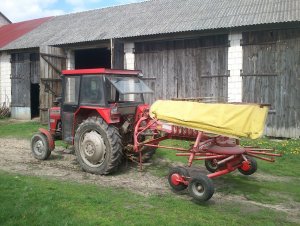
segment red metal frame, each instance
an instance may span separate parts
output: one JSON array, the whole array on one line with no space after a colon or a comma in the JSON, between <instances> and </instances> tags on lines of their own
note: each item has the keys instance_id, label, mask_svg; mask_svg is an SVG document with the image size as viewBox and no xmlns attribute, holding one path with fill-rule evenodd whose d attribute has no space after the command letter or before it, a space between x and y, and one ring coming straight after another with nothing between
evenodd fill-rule
<instances>
[{"instance_id":1,"label":"red metal frame","mask_svg":"<svg viewBox=\"0 0 300 226\"><path fill-rule=\"evenodd\" d=\"M104 74L111 75L109 74L120 75L130 75L137 76L142 73L141 71L137 70L120 70L101 68L97 68L95 69L87 69L69 70L63 70L62 73L64 75L83 75L100 74Z\"/></svg>"},{"instance_id":2,"label":"red metal frame","mask_svg":"<svg viewBox=\"0 0 300 226\"><path fill-rule=\"evenodd\" d=\"M273 153L275 149L263 149L255 147L241 147L238 139L215 135L210 135L203 132L180 127L172 125L168 125L165 130L162 122L156 119L151 119L147 113L137 121L134 131L134 151L141 153L140 151L143 146L168 149L177 151L176 156L188 157L188 167L192 167L193 161L202 160L214 160L219 167L219 168L216 172L208 174L207 177L212 178L218 177L229 173L239 168L245 171L249 171L251 167L250 161L246 158L249 156L271 162L275 161L273 157L279 157L283 155L279 154ZM188 149L184 148L159 145L160 142L167 139L172 139L195 140L193 146ZM187 178L174 174L174 178L171 178L172 183L182 183L187 185L189 182ZM145 131L150 129L153 133L153 137L145 141L139 142L139 137L142 136ZM140 166L142 169L142 162L140 158ZM268 156L273 158L261 157L263 156Z\"/></svg>"}]
</instances>

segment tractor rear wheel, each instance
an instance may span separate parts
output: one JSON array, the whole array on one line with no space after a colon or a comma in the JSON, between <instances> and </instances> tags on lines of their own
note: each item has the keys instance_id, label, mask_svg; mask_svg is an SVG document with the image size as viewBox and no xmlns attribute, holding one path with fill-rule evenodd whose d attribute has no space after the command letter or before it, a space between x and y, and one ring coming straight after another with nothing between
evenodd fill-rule
<instances>
[{"instance_id":1,"label":"tractor rear wheel","mask_svg":"<svg viewBox=\"0 0 300 226\"><path fill-rule=\"evenodd\" d=\"M122 160L123 154L123 148L120 135L118 131L115 127L106 124L106 122L102 118L96 117L91 117L81 123L76 132L74 140L75 147L75 151L77 159L83 170L90 173L104 175L112 173L116 171Z\"/></svg>"},{"instance_id":2,"label":"tractor rear wheel","mask_svg":"<svg viewBox=\"0 0 300 226\"><path fill-rule=\"evenodd\" d=\"M250 175L254 174L257 170L257 163L255 159L251 157L248 156L246 157L249 163L249 169L245 170L242 167L238 168L239 172L243 174L244 175Z\"/></svg>"},{"instance_id":3,"label":"tractor rear wheel","mask_svg":"<svg viewBox=\"0 0 300 226\"><path fill-rule=\"evenodd\" d=\"M168 181L172 189L176 191L181 191L187 188L188 186L179 180L184 179L185 179L190 176L189 175L188 171L185 168L181 167L175 167L170 169L168 177Z\"/></svg>"},{"instance_id":4,"label":"tractor rear wheel","mask_svg":"<svg viewBox=\"0 0 300 226\"><path fill-rule=\"evenodd\" d=\"M39 160L44 160L48 159L51 154L51 150L49 148L49 143L47 138L44 134L40 133L35 133L37 134L34 134L31 140L31 149L34 157Z\"/></svg>"},{"instance_id":5,"label":"tractor rear wheel","mask_svg":"<svg viewBox=\"0 0 300 226\"><path fill-rule=\"evenodd\" d=\"M193 177L189 183L188 188L190 194L194 199L196 201L203 202L208 200L213 196L214 192L214 186L212 180L205 175L201 174L196 175L198 176Z\"/></svg>"}]
</instances>

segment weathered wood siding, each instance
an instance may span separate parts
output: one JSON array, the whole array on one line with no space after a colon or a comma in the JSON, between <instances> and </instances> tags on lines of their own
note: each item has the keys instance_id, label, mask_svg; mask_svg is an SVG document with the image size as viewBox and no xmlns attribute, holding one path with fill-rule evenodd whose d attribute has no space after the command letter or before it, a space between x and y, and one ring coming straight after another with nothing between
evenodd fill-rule
<instances>
[{"instance_id":1,"label":"weathered wood siding","mask_svg":"<svg viewBox=\"0 0 300 226\"><path fill-rule=\"evenodd\" d=\"M12 54L11 59L11 69L12 69L11 73L12 91L12 100L11 107L30 107L30 57L30 53L15 53L17 54Z\"/></svg>"},{"instance_id":2,"label":"weathered wood siding","mask_svg":"<svg viewBox=\"0 0 300 226\"><path fill-rule=\"evenodd\" d=\"M112 39L111 42L111 53L112 51L111 58L111 65L112 69L124 69L124 43L117 39Z\"/></svg>"},{"instance_id":3,"label":"weathered wood siding","mask_svg":"<svg viewBox=\"0 0 300 226\"><path fill-rule=\"evenodd\" d=\"M271 104L271 110L267 122L266 135L277 137L291 137L300 138L300 29L291 29L289 30L276 30L272 31L248 32L243 33L243 100L244 102L267 103Z\"/></svg>"},{"instance_id":4,"label":"weathered wood siding","mask_svg":"<svg viewBox=\"0 0 300 226\"><path fill-rule=\"evenodd\" d=\"M15 53L11 55L11 73L12 95L12 102L11 107L31 107L30 99L31 101L30 91L31 87L31 83L39 83L40 74L39 67L39 53Z\"/></svg>"},{"instance_id":5,"label":"weathered wood siding","mask_svg":"<svg viewBox=\"0 0 300 226\"><path fill-rule=\"evenodd\" d=\"M47 123L48 119L48 109L53 106L53 102L55 98L61 96L62 91L61 84L61 79L60 75L62 70L66 69L66 55L63 49L54 47L46 46L42 46L44 47L40 47L40 73L41 77L40 90L40 121L43 123Z\"/></svg>"},{"instance_id":6,"label":"weathered wood siding","mask_svg":"<svg viewBox=\"0 0 300 226\"><path fill-rule=\"evenodd\" d=\"M227 98L228 94L228 73L227 69L228 55L228 35L218 35L220 36L203 37L192 39L169 41L145 42L135 43L135 68L143 71L145 78L157 78L154 80L145 80L154 91L154 95L148 95L145 100L150 103L158 99L165 99L191 97L210 97L223 100Z\"/></svg>"}]
</instances>

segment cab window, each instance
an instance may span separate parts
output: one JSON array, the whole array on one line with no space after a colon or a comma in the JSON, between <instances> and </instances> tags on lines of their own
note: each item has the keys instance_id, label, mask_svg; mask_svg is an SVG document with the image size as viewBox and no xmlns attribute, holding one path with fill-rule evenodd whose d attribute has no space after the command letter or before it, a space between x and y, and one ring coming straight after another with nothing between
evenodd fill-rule
<instances>
[{"instance_id":1,"label":"cab window","mask_svg":"<svg viewBox=\"0 0 300 226\"><path fill-rule=\"evenodd\" d=\"M105 104L104 100L103 83L103 77L98 75L97 76L93 75L84 75L83 77L82 75L81 86L81 92L80 103L83 104L101 105Z\"/></svg>"}]
</instances>

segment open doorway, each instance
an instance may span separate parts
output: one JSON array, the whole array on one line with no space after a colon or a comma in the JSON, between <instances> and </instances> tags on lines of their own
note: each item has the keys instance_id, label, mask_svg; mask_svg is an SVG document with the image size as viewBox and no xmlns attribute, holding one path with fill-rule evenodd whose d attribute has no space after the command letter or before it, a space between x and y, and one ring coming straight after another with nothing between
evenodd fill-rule
<instances>
[{"instance_id":1,"label":"open doorway","mask_svg":"<svg viewBox=\"0 0 300 226\"><path fill-rule=\"evenodd\" d=\"M40 102L39 100L40 88L39 84L35 84L31 83L31 118L39 117L39 102Z\"/></svg>"},{"instance_id":2,"label":"open doorway","mask_svg":"<svg viewBox=\"0 0 300 226\"><path fill-rule=\"evenodd\" d=\"M80 69L99 68L111 68L111 51L107 48L96 48L98 49L93 49L75 50L75 69Z\"/></svg>"}]
</instances>

